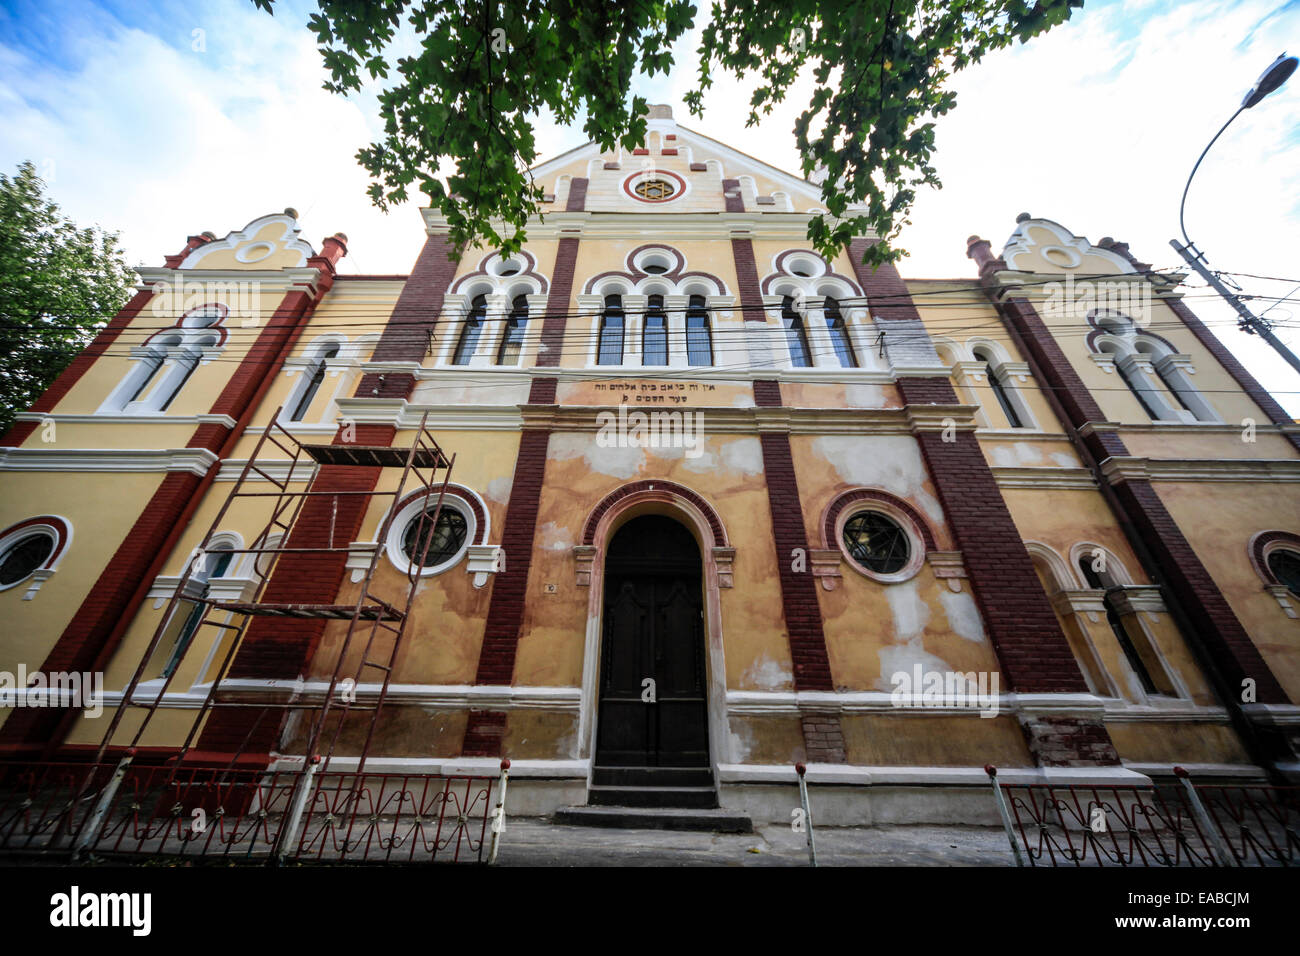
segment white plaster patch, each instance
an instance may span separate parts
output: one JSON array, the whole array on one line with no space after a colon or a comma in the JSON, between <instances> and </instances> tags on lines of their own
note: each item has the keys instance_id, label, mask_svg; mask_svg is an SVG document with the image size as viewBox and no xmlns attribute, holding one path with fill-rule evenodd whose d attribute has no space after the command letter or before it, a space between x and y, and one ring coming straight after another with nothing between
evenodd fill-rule
<instances>
[{"instance_id":1,"label":"white plaster patch","mask_svg":"<svg viewBox=\"0 0 1300 956\"><path fill-rule=\"evenodd\" d=\"M1079 467L1080 464L1076 456L1066 452L1057 452L1050 456L1052 461L1059 466L1064 467Z\"/></svg>"},{"instance_id":2,"label":"white plaster patch","mask_svg":"<svg viewBox=\"0 0 1300 956\"><path fill-rule=\"evenodd\" d=\"M644 449L637 447L602 447L597 443L595 435L573 434L553 434L550 438L548 449L548 459L562 460L583 457L590 471L622 479L633 477L643 468L645 461Z\"/></svg>"},{"instance_id":3,"label":"white plaster patch","mask_svg":"<svg viewBox=\"0 0 1300 956\"><path fill-rule=\"evenodd\" d=\"M746 763L753 746L753 737L752 730L748 724L732 720L729 735L729 748L731 752L731 763Z\"/></svg>"},{"instance_id":4,"label":"white plaster patch","mask_svg":"<svg viewBox=\"0 0 1300 956\"><path fill-rule=\"evenodd\" d=\"M494 501L504 503L508 501L513 482L513 477L508 475L493 479L487 484L485 492L486 497Z\"/></svg>"},{"instance_id":5,"label":"white plaster patch","mask_svg":"<svg viewBox=\"0 0 1300 956\"><path fill-rule=\"evenodd\" d=\"M964 639L979 643L985 643L987 639L981 616L973 596L966 591L956 593L946 590L940 591L940 600L948 620L951 631Z\"/></svg>"},{"instance_id":6,"label":"white plaster patch","mask_svg":"<svg viewBox=\"0 0 1300 956\"><path fill-rule=\"evenodd\" d=\"M885 404L885 397L883 387L876 385L858 383L847 385L845 390L846 400L849 406L863 408L883 408Z\"/></svg>"},{"instance_id":7,"label":"white plaster patch","mask_svg":"<svg viewBox=\"0 0 1300 956\"><path fill-rule=\"evenodd\" d=\"M995 465L1002 466L1029 465L1038 464L1041 460L1041 454L1038 448L1031 443L1018 442L1010 445L994 445L991 450L991 456Z\"/></svg>"},{"instance_id":8,"label":"white plaster patch","mask_svg":"<svg viewBox=\"0 0 1300 956\"><path fill-rule=\"evenodd\" d=\"M757 438L742 438L715 445L705 445L702 454L694 458L685 458L684 465L687 469L699 473L714 473L720 470L727 472L748 475L757 475L762 473L763 465L761 443ZM674 457L680 456L680 451Z\"/></svg>"},{"instance_id":9,"label":"white plaster patch","mask_svg":"<svg viewBox=\"0 0 1300 956\"><path fill-rule=\"evenodd\" d=\"M735 397L731 403L733 407L751 408L756 407L752 394L741 393Z\"/></svg>"},{"instance_id":10,"label":"white plaster patch","mask_svg":"<svg viewBox=\"0 0 1300 956\"><path fill-rule=\"evenodd\" d=\"M914 579L889 586L884 590L892 612L896 640L902 642L920 638L930 617L931 611L929 605L918 595L917 581Z\"/></svg>"},{"instance_id":11,"label":"white plaster patch","mask_svg":"<svg viewBox=\"0 0 1300 956\"><path fill-rule=\"evenodd\" d=\"M943 521L942 510L935 499L923 490L927 473L916 440L902 436L880 436L868 442L857 436L821 436L814 441L812 450L835 468L842 481L852 484L881 488L901 497L913 499L932 520Z\"/></svg>"},{"instance_id":12,"label":"white plaster patch","mask_svg":"<svg viewBox=\"0 0 1300 956\"><path fill-rule=\"evenodd\" d=\"M887 646L878 650L881 667L881 676L875 681L875 689L892 693L896 686L890 678L896 673L901 672L911 675L918 664L923 673L950 673L953 669L947 662L923 649L921 639L918 637L905 643Z\"/></svg>"},{"instance_id":13,"label":"white plaster patch","mask_svg":"<svg viewBox=\"0 0 1300 956\"><path fill-rule=\"evenodd\" d=\"M568 529L557 525L553 522L547 522L540 527L541 547L552 550L566 550L574 546Z\"/></svg>"},{"instance_id":14,"label":"white plaster patch","mask_svg":"<svg viewBox=\"0 0 1300 956\"><path fill-rule=\"evenodd\" d=\"M748 686L767 691L789 690L793 684L792 671L789 665L784 664L763 654L742 674L742 686Z\"/></svg>"}]
</instances>

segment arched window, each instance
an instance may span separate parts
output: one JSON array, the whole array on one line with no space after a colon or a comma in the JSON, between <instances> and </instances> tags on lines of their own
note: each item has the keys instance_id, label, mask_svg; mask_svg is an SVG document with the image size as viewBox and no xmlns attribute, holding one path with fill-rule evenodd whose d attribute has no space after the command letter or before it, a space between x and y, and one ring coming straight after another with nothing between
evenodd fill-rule
<instances>
[{"instance_id":1,"label":"arched window","mask_svg":"<svg viewBox=\"0 0 1300 956\"><path fill-rule=\"evenodd\" d=\"M521 294L514 298L497 357L497 365L513 365L519 361L525 332L529 317L529 308L526 294Z\"/></svg>"},{"instance_id":2,"label":"arched window","mask_svg":"<svg viewBox=\"0 0 1300 956\"><path fill-rule=\"evenodd\" d=\"M663 295L651 295L648 300L647 309L644 319L643 338L643 364L647 366L664 366L668 364L668 342L667 319L663 311Z\"/></svg>"},{"instance_id":3,"label":"arched window","mask_svg":"<svg viewBox=\"0 0 1300 956\"><path fill-rule=\"evenodd\" d=\"M857 368L858 364L849 339L845 322L842 316L838 301L832 297L826 297L824 301L823 312L828 332L836 355L842 367L849 368Z\"/></svg>"},{"instance_id":4,"label":"arched window","mask_svg":"<svg viewBox=\"0 0 1300 956\"><path fill-rule=\"evenodd\" d=\"M169 389L164 399L158 407L158 411L165 411L175 399L196 370L202 357L201 348L216 345L215 340L209 339L203 339L192 345L184 345L175 350L178 355L176 362L178 368L183 369L159 387ZM169 382L175 382L170 387Z\"/></svg>"},{"instance_id":5,"label":"arched window","mask_svg":"<svg viewBox=\"0 0 1300 956\"><path fill-rule=\"evenodd\" d=\"M792 365L796 367L811 367L812 363L802 319L799 314L795 311L792 296L783 296L781 317L783 326L786 332L787 343L790 354Z\"/></svg>"},{"instance_id":6,"label":"arched window","mask_svg":"<svg viewBox=\"0 0 1300 956\"><path fill-rule=\"evenodd\" d=\"M1113 605L1111 589L1115 587L1114 579L1104 568L1104 559L1092 554L1083 554L1078 558L1079 569L1091 589L1104 591L1103 601L1108 623L1122 650L1127 661L1147 694L1160 694L1152 674L1129 633L1120 615Z\"/></svg>"},{"instance_id":7,"label":"arched window","mask_svg":"<svg viewBox=\"0 0 1300 956\"><path fill-rule=\"evenodd\" d=\"M623 351L625 319L620 295L608 295L605 299L605 307L601 317L598 341L598 350L597 365L621 365L623 361Z\"/></svg>"},{"instance_id":8,"label":"arched window","mask_svg":"<svg viewBox=\"0 0 1300 956\"><path fill-rule=\"evenodd\" d=\"M1150 419L1154 421L1161 421L1162 417L1155 407L1145 382L1140 380L1140 372L1135 372L1131 367L1132 357L1121 353L1116 349L1104 344L1101 351L1109 353L1113 356L1115 369L1122 380L1137 400Z\"/></svg>"},{"instance_id":9,"label":"arched window","mask_svg":"<svg viewBox=\"0 0 1300 956\"><path fill-rule=\"evenodd\" d=\"M1276 548L1268 554L1267 561L1268 568L1279 583L1286 587L1294 595L1300 598L1300 551Z\"/></svg>"},{"instance_id":10,"label":"arched window","mask_svg":"<svg viewBox=\"0 0 1300 956\"><path fill-rule=\"evenodd\" d=\"M454 365L466 365L475 353L481 333L486 311L486 297L480 294L474 297L471 303L470 311L464 323L453 360Z\"/></svg>"},{"instance_id":11,"label":"arched window","mask_svg":"<svg viewBox=\"0 0 1300 956\"><path fill-rule=\"evenodd\" d=\"M139 400L147 391L156 378L159 370L164 365L164 357L159 354L144 360L143 368L148 370L142 373L139 384L127 400L127 404Z\"/></svg>"},{"instance_id":12,"label":"arched window","mask_svg":"<svg viewBox=\"0 0 1300 956\"><path fill-rule=\"evenodd\" d=\"M235 554L229 546L217 546L202 556L187 585L185 599L177 602L167 631L175 634L166 658L157 677L170 678L178 667L195 635L203 617L205 606L204 602L209 596L208 582L212 579L223 577L229 570ZM159 646L166 646L166 631L164 640Z\"/></svg>"},{"instance_id":13,"label":"arched window","mask_svg":"<svg viewBox=\"0 0 1300 956\"><path fill-rule=\"evenodd\" d=\"M1021 428L1025 426L1016 407L1007 391L1000 369L995 366L991 354L986 350L977 350L973 353L977 361L983 362L986 379L1011 428Z\"/></svg>"},{"instance_id":14,"label":"arched window","mask_svg":"<svg viewBox=\"0 0 1300 956\"><path fill-rule=\"evenodd\" d=\"M339 344L331 344L321 352L305 385L297 401L289 418L290 421L303 421L323 382L327 368L327 359L335 357L339 354Z\"/></svg>"},{"instance_id":15,"label":"arched window","mask_svg":"<svg viewBox=\"0 0 1300 956\"><path fill-rule=\"evenodd\" d=\"M692 366L707 366L713 364L710 324L704 296L691 294L686 315L686 328L688 364Z\"/></svg>"}]
</instances>

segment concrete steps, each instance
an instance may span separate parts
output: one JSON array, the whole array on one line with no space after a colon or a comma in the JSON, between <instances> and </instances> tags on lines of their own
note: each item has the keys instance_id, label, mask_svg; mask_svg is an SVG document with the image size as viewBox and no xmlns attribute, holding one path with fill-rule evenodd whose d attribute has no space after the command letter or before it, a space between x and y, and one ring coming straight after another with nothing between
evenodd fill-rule
<instances>
[{"instance_id":1,"label":"concrete steps","mask_svg":"<svg viewBox=\"0 0 1300 956\"><path fill-rule=\"evenodd\" d=\"M697 831L728 833L753 833L753 826L750 817L741 811L715 808L598 806L563 807L555 813L554 822L567 825L610 828Z\"/></svg>"}]
</instances>

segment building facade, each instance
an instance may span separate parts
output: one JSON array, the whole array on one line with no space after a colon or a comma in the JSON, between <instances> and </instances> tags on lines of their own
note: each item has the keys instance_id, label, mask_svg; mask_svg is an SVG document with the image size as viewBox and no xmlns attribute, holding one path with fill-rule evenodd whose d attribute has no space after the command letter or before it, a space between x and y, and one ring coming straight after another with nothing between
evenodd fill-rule
<instances>
[{"instance_id":1,"label":"building facade","mask_svg":"<svg viewBox=\"0 0 1300 956\"><path fill-rule=\"evenodd\" d=\"M257 707L324 699L338 666L347 623L325 618L260 618L243 629L196 626L206 602L239 602L255 592L284 604L354 606L364 586L398 603L413 579L415 597L378 717L343 721L330 760L425 772L481 771L512 759L511 812L538 813L674 783L764 820L789 820L796 761L819 787L822 823L991 820L985 765L1014 780L1139 784L1168 777L1176 766L1224 780L1300 777L1300 429L1192 313L1176 278L1153 272L1113 239L1093 243L1050 220L1022 215L1001 252L972 236L969 276L915 281L861 264L866 235L829 261L808 247L805 224L819 209L819 188L681 126L656 106L644 149L607 154L589 143L533 170L546 198L519 254L472 249L453 259L444 220L425 211L426 245L409 275L339 275L346 237L307 244L290 209L225 236L196 235L160 269L142 269L138 293L5 438L0 453L0 667L17 674L103 673L103 711L21 705L0 713L4 756L77 759L126 747L147 714L136 759L186 758L263 767L301 766L309 711ZM456 461L431 534L418 527L425 490L385 501L394 469L297 462L265 444L251 481L321 492L273 542L257 498L230 503L213 538L204 539L260 438L274 426L309 444L409 447L421 421ZM358 661L344 692L374 706L381 683ZM204 710L215 679L246 706ZM105 732L130 688L138 706ZM269 572L264 549L287 548Z\"/></svg>"}]
</instances>

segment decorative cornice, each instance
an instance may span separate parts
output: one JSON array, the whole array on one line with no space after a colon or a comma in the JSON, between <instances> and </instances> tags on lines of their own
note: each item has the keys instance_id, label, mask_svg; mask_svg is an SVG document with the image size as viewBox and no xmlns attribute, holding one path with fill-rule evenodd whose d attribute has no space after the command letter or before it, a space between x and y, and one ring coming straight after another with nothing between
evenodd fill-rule
<instances>
[{"instance_id":1,"label":"decorative cornice","mask_svg":"<svg viewBox=\"0 0 1300 956\"><path fill-rule=\"evenodd\" d=\"M1300 459L1154 459L1126 456L1114 456L1103 461L1100 466L1103 476L1113 485L1132 480L1192 482L1265 482L1270 484L1300 482Z\"/></svg>"},{"instance_id":2,"label":"decorative cornice","mask_svg":"<svg viewBox=\"0 0 1300 956\"><path fill-rule=\"evenodd\" d=\"M0 471L65 472L188 472L202 478L219 458L216 454L206 449L71 449L37 448L0 448Z\"/></svg>"},{"instance_id":3,"label":"decorative cornice","mask_svg":"<svg viewBox=\"0 0 1300 956\"><path fill-rule=\"evenodd\" d=\"M993 474L996 482L1000 487L1017 488L1084 490L1094 490L1098 487L1090 470L1084 468L1062 467L994 466L990 469Z\"/></svg>"},{"instance_id":4,"label":"decorative cornice","mask_svg":"<svg viewBox=\"0 0 1300 956\"><path fill-rule=\"evenodd\" d=\"M186 416L159 414L119 414L35 412L24 411L16 413L15 420L38 422L52 420L56 423L79 424L120 424L136 426L143 424L176 425L217 424L233 429L237 421L230 416L222 414L202 414Z\"/></svg>"}]
</instances>

